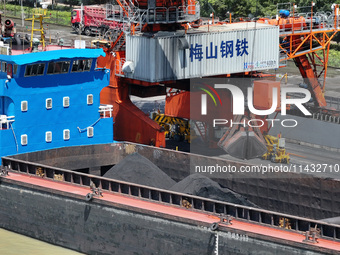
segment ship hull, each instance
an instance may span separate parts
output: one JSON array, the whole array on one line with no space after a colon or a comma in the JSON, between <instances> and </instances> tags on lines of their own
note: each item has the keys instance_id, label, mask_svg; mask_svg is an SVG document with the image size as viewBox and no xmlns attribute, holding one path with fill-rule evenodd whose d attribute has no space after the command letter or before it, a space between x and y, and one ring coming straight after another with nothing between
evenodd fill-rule
<instances>
[{"instance_id":1,"label":"ship hull","mask_svg":"<svg viewBox=\"0 0 340 255\"><path fill-rule=\"evenodd\" d=\"M265 254L332 254L332 252L321 248L271 237L254 234L240 230L229 228L220 228L218 232L209 229L210 224L199 220L185 219L169 215L153 213L147 210L134 207L97 200L89 202L85 201L83 196L69 194L51 189L39 187L13 181L3 180L0 186L0 191L2 195L0 199L0 227L42 240L51 243L89 254L196 254L214 254L217 246L221 254L249 254L255 251Z\"/></svg>"}]
</instances>

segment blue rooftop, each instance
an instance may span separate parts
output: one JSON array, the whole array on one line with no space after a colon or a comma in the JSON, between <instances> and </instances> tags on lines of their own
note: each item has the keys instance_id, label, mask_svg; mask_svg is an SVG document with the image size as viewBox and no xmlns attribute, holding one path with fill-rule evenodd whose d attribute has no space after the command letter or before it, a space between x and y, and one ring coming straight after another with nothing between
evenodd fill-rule
<instances>
[{"instance_id":1,"label":"blue rooftop","mask_svg":"<svg viewBox=\"0 0 340 255\"><path fill-rule=\"evenodd\" d=\"M105 56L103 49L66 49L64 50L47 51L41 52L31 53L19 55L0 55L0 61L12 62L16 64L21 65L29 64L42 61L52 61L61 59L84 58L96 58L100 56Z\"/></svg>"}]
</instances>

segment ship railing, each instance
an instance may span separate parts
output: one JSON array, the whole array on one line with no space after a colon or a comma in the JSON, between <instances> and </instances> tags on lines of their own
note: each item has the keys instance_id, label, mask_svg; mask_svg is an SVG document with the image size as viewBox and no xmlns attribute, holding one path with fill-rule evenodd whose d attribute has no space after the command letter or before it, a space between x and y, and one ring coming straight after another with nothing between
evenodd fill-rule
<instances>
[{"instance_id":1,"label":"ship railing","mask_svg":"<svg viewBox=\"0 0 340 255\"><path fill-rule=\"evenodd\" d=\"M112 117L113 105L111 105L101 104L99 107L99 111L101 118L110 118Z\"/></svg>"},{"instance_id":2,"label":"ship railing","mask_svg":"<svg viewBox=\"0 0 340 255\"><path fill-rule=\"evenodd\" d=\"M5 129L9 129L10 122L11 123L15 121L15 116L0 115L0 128L1 130Z\"/></svg>"},{"instance_id":3,"label":"ship railing","mask_svg":"<svg viewBox=\"0 0 340 255\"><path fill-rule=\"evenodd\" d=\"M10 157L2 157L2 167L5 172L9 171L9 175L13 172L50 180L57 182L61 182L88 188L90 193L91 183L101 190L105 199L105 193L119 194L125 196L137 198L142 200L171 206L202 213L208 214L217 218L223 219L233 217L235 220L248 222L296 233L300 234L303 242L303 235L314 228L320 229L320 238L322 238L336 241L340 241L340 226L324 222L261 209L257 208L244 206L191 195L171 191L127 182L78 172L31 162L25 161Z\"/></svg>"}]
</instances>

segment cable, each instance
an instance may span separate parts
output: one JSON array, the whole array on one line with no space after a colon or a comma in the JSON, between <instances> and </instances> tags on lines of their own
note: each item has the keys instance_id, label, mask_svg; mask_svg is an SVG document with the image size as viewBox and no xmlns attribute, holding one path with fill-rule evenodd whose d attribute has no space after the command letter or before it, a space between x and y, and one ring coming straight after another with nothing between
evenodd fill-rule
<instances>
[{"instance_id":1,"label":"cable","mask_svg":"<svg viewBox=\"0 0 340 255\"><path fill-rule=\"evenodd\" d=\"M92 127L98 123L101 119L101 117L91 125L83 129L82 129L78 127L77 128L80 134L81 133L87 131L88 128L91 127Z\"/></svg>"},{"instance_id":2,"label":"cable","mask_svg":"<svg viewBox=\"0 0 340 255\"><path fill-rule=\"evenodd\" d=\"M13 132L14 140L15 138L16 147L17 153L18 151L18 144L17 140L13 127L11 123L9 123L12 131Z\"/></svg>"}]
</instances>

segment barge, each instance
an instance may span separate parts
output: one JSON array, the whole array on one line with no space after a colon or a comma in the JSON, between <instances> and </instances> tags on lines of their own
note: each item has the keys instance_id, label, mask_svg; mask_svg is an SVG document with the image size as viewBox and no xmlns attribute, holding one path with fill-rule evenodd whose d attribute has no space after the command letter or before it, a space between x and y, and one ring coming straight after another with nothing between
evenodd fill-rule
<instances>
[{"instance_id":1,"label":"barge","mask_svg":"<svg viewBox=\"0 0 340 255\"><path fill-rule=\"evenodd\" d=\"M1 222L1 227L13 230L49 242L89 254L248 254L254 251L269 254L338 254L340 250L340 226L298 216L262 209L238 205L116 180L70 170L74 164L74 157L78 156L92 162L99 161L111 165L127 155L137 151L150 158L158 159L158 164L168 158L173 158L165 163L168 167L167 173L173 178L190 173L177 168L175 162L194 156L196 160L208 160L202 156L128 143L111 144L74 147L70 155L70 149L62 148L2 158L3 171L9 174L1 177ZM295 179L302 188L302 182L328 182L320 192L334 197L337 192L329 187L340 186L338 181L310 179ZM278 204L286 200L286 196L283 191L278 198ZM41 163L52 158L55 166L49 166ZM240 185L245 179L233 180ZM248 189L250 185L243 185L243 192ZM39 154L40 163L33 161ZM309 191L311 186L307 187L300 192ZM308 200L316 199L309 193ZM258 182L271 182L263 178ZM312 203L307 210L313 211ZM300 201L289 201L294 204ZM93 183L97 190L93 190ZM173 162L172 168L169 161Z\"/></svg>"}]
</instances>

